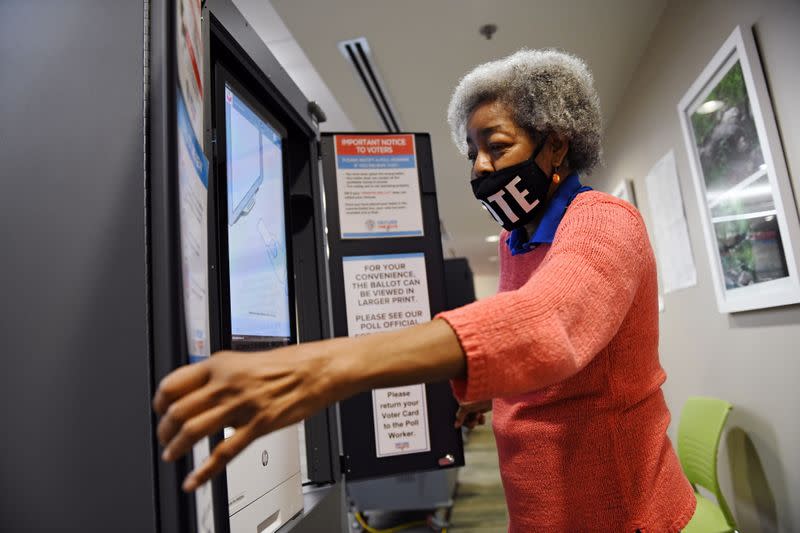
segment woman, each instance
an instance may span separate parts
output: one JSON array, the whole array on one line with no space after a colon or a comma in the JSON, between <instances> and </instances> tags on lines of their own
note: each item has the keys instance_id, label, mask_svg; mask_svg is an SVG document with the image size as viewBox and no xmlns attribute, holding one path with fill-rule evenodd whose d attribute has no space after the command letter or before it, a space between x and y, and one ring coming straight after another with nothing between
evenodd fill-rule
<instances>
[{"instance_id":1,"label":"woman","mask_svg":"<svg viewBox=\"0 0 800 533\"><path fill-rule=\"evenodd\" d=\"M229 424L238 428L233 436L217 446L208 461L187 478L185 488L190 491L214 474L257 436L301 420L324 406L363 390L450 378L461 405L457 422L475 423L491 398L502 477L509 509L510 531L679 531L694 513L695 497L666 435L669 413L660 388L666 377L658 361L657 269L641 216L631 204L581 186L578 174L590 170L600 157L600 113L591 75L581 60L557 51L524 51L480 66L463 78L453 94L448 117L456 144L472 163L471 184L475 196L503 228L500 245L500 292L495 296L440 315L429 323L399 331L292 346L263 354L223 353L201 364L181 368L163 380L153 404L162 417L158 430L166 461L186 453L196 440Z\"/></svg>"}]
</instances>

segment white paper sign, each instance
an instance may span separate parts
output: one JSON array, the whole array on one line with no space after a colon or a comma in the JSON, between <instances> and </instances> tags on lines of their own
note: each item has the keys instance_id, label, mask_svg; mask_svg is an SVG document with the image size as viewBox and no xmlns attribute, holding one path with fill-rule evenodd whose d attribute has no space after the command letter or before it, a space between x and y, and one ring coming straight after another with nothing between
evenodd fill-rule
<instances>
[{"instance_id":1,"label":"white paper sign","mask_svg":"<svg viewBox=\"0 0 800 533\"><path fill-rule=\"evenodd\" d=\"M423 236L422 209L414 137L411 133L394 135L338 135L334 136L339 214L342 239L381 238Z\"/></svg>"},{"instance_id":2,"label":"white paper sign","mask_svg":"<svg viewBox=\"0 0 800 533\"><path fill-rule=\"evenodd\" d=\"M197 488L195 493L197 528L198 533L215 533L212 486L210 482L207 482ZM203 464L210 455L210 442L208 438L204 438L193 446L193 462L196 468Z\"/></svg>"},{"instance_id":3,"label":"white paper sign","mask_svg":"<svg viewBox=\"0 0 800 533\"><path fill-rule=\"evenodd\" d=\"M178 166L183 292L185 323L190 362L195 363L210 356L208 289L207 198L208 163L198 139L202 138L203 117L202 46L200 26L201 8L199 0L179 0L176 5L176 24L178 80L177 100L178 138ZM213 499L210 481L197 489L195 494L197 531L201 533L214 533ZM207 437L193 446L193 461L196 468L200 466L210 454L210 442Z\"/></svg>"},{"instance_id":4,"label":"white paper sign","mask_svg":"<svg viewBox=\"0 0 800 533\"><path fill-rule=\"evenodd\" d=\"M185 106L196 137L202 139L203 115L203 84L202 80L203 66L203 53L201 33L201 7L200 0L179 0L176 5L177 10L176 23L178 84L184 99Z\"/></svg>"},{"instance_id":5,"label":"white paper sign","mask_svg":"<svg viewBox=\"0 0 800 533\"><path fill-rule=\"evenodd\" d=\"M349 337L399 329L430 321L430 311L424 253L420 253L343 257L343 264Z\"/></svg>"},{"instance_id":6,"label":"white paper sign","mask_svg":"<svg viewBox=\"0 0 800 533\"><path fill-rule=\"evenodd\" d=\"M426 396L425 386L421 384L402 387L397 387L373 390L373 411L375 419L376 457L382 457L430 451L430 443L428 426Z\"/></svg>"},{"instance_id":7,"label":"white paper sign","mask_svg":"<svg viewBox=\"0 0 800 533\"><path fill-rule=\"evenodd\" d=\"M183 100L179 93L178 98L178 164L183 291L187 341L191 361L210 356L209 333L208 277L207 208L207 184L208 162L193 132Z\"/></svg>"},{"instance_id":8,"label":"white paper sign","mask_svg":"<svg viewBox=\"0 0 800 533\"><path fill-rule=\"evenodd\" d=\"M671 149L665 156L654 165L646 177L645 181L651 216L656 250L664 294L696 285L696 270L691 249L678 178L674 154Z\"/></svg>"},{"instance_id":9,"label":"white paper sign","mask_svg":"<svg viewBox=\"0 0 800 533\"><path fill-rule=\"evenodd\" d=\"M343 264L349 337L400 329L429 321L431 319L424 253L343 257ZM376 455L382 457L430 451L430 443L425 384L373 390L373 411L375 423Z\"/></svg>"},{"instance_id":10,"label":"white paper sign","mask_svg":"<svg viewBox=\"0 0 800 533\"><path fill-rule=\"evenodd\" d=\"M184 310L187 341L190 363L198 362L210 356L208 288L207 200L207 184L208 162L196 138L182 95L178 89L178 160L182 270ZM197 526L200 533L214 533L213 500L210 481L197 489L195 494ZM210 441L206 437L193 447L193 460L196 469L210 454Z\"/></svg>"}]
</instances>

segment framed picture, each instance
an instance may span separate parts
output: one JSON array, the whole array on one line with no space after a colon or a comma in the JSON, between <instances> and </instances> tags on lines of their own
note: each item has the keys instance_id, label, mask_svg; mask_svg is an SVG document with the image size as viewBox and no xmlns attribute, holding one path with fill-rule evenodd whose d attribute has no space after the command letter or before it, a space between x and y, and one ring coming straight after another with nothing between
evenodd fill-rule
<instances>
[{"instance_id":1,"label":"framed picture","mask_svg":"<svg viewBox=\"0 0 800 533\"><path fill-rule=\"evenodd\" d=\"M797 267L800 257L800 226L769 96L752 32L737 27L678 104L678 108L700 211L719 311L725 313L800 303L800 284Z\"/></svg>"},{"instance_id":2,"label":"framed picture","mask_svg":"<svg viewBox=\"0 0 800 533\"><path fill-rule=\"evenodd\" d=\"M625 179L620 181L614 189L609 193L612 195L619 198L624 200L635 206L636 205L636 201L633 189L633 185L631 181Z\"/></svg>"}]
</instances>

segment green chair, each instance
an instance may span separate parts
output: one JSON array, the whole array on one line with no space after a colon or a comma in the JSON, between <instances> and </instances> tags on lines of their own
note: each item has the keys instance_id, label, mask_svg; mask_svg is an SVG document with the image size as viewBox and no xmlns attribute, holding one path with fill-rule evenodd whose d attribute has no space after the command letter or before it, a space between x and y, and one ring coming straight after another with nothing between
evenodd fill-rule
<instances>
[{"instance_id":1,"label":"green chair","mask_svg":"<svg viewBox=\"0 0 800 533\"><path fill-rule=\"evenodd\" d=\"M713 398L693 397L688 399L681 413L678 431L678 455L685 474L694 487L697 504L695 513L688 525L684 529L684 533L724 533L737 531L734 519L720 489L717 476L718 448L723 428L732 406L726 401ZM716 496L717 503L701 495L697 486L701 486Z\"/></svg>"}]
</instances>

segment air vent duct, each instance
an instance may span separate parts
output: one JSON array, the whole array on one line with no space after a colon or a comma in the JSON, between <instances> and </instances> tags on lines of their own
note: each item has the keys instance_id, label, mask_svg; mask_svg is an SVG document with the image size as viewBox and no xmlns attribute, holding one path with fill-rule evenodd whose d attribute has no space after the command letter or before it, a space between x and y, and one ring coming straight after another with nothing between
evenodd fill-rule
<instances>
[{"instance_id":1,"label":"air vent duct","mask_svg":"<svg viewBox=\"0 0 800 533\"><path fill-rule=\"evenodd\" d=\"M360 37L338 43L339 50L355 69L358 78L365 88L384 125L389 132L399 132L400 128L388 96L372 58L369 45L365 37Z\"/></svg>"}]
</instances>

